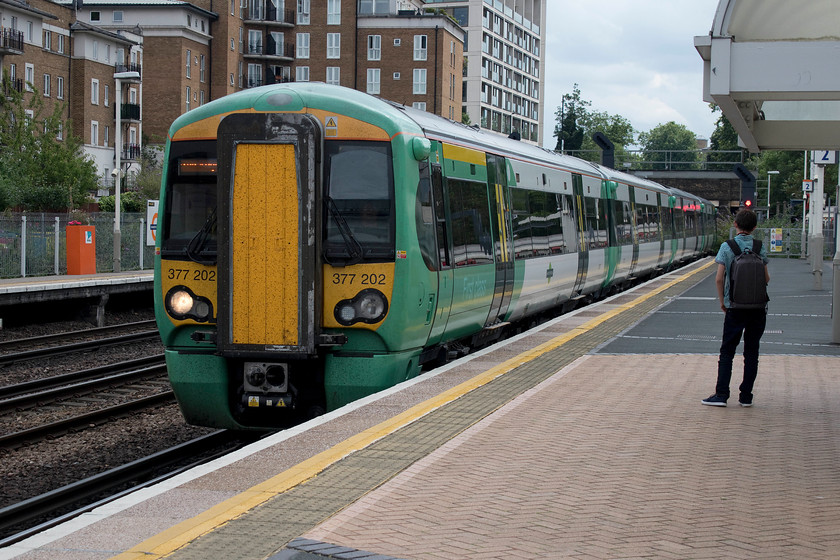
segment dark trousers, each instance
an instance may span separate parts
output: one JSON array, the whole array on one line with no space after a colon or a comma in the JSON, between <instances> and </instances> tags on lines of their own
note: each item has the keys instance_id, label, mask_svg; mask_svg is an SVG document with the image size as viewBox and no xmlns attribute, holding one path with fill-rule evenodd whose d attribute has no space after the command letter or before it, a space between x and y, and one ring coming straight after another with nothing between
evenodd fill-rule
<instances>
[{"instance_id":1,"label":"dark trousers","mask_svg":"<svg viewBox=\"0 0 840 560\"><path fill-rule=\"evenodd\" d=\"M732 373L733 361L737 348L743 333L744 341L744 372L743 381L739 388L742 401L751 402L753 385L757 376L760 340L764 332L766 323L766 309L728 309L725 315L722 342L720 350L716 388L716 394L725 398L729 398L730 392L729 387Z\"/></svg>"}]
</instances>

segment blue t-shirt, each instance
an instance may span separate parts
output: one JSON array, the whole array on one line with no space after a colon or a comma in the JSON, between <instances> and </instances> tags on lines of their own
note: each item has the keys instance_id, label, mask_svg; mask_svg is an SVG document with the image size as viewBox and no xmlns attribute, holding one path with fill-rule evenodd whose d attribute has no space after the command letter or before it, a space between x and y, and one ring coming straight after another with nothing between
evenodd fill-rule
<instances>
[{"instance_id":1,"label":"blue t-shirt","mask_svg":"<svg viewBox=\"0 0 840 560\"><path fill-rule=\"evenodd\" d=\"M724 304L728 309L730 305L730 298L729 294L730 286L730 264L734 261L735 256L732 250L726 242L723 242L715 258L715 263L723 264L726 268L726 272L724 284ZM753 236L746 234L739 234L734 238L739 247L743 250L747 248L752 249L753 245ZM762 243L760 254L765 265L769 262L766 250L766 244Z\"/></svg>"}]
</instances>

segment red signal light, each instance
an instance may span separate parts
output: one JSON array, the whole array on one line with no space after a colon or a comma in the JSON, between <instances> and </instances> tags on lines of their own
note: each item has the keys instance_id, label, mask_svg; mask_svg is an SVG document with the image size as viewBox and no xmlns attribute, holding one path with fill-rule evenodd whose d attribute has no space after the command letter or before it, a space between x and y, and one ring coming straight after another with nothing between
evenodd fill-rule
<instances>
[{"instance_id":1,"label":"red signal light","mask_svg":"<svg viewBox=\"0 0 840 560\"><path fill-rule=\"evenodd\" d=\"M745 201L744 204L746 208L750 208L752 205L752 200L749 199Z\"/></svg>"}]
</instances>

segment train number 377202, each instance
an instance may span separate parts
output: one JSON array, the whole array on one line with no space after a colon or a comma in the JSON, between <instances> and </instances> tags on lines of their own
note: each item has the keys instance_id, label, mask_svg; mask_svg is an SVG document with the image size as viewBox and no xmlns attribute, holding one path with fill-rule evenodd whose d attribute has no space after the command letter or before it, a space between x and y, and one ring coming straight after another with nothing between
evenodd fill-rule
<instances>
[{"instance_id":1,"label":"train number 377202","mask_svg":"<svg viewBox=\"0 0 840 560\"><path fill-rule=\"evenodd\" d=\"M212 270L194 270L170 268L167 271L167 277L171 280L182 280L203 281L216 282L216 271Z\"/></svg>"},{"instance_id":2,"label":"train number 377202","mask_svg":"<svg viewBox=\"0 0 840 560\"><path fill-rule=\"evenodd\" d=\"M356 283L358 278L359 283L362 285L383 285L387 283L387 278L385 274L370 274L334 273L332 276L332 283L335 285L351 285Z\"/></svg>"}]
</instances>

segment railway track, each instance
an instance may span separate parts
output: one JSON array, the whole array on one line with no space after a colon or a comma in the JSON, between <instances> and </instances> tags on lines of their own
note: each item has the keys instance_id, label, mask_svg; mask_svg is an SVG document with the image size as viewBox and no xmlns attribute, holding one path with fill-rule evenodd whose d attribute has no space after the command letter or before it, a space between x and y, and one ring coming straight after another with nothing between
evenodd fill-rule
<instances>
[{"instance_id":1,"label":"railway track","mask_svg":"<svg viewBox=\"0 0 840 560\"><path fill-rule=\"evenodd\" d=\"M0 509L0 547L7 546L118 498L127 493L158 482L198 465L219 457L255 440L256 436L244 438L241 433L221 430L194 439L79 481Z\"/></svg>"},{"instance_id":2,"label":"railway track","mask_svg":"<svg viewBox=\"0 0 840 560\"><path fill-rule=\"evenodd\" d=\"M47 358L119 345L153 339L159 336L157 329L146 329L125 334L116 334L112 327L104 327L100 329L92 329L57 335L51 335L0 342L0 366L37 359ZM134 322L134 329L142 324ZM60 340L63 344L51 344ZM69 338L72 342L66 342ZM83 339L74 341L71 339Z\"/></svg>"}]
</instances>

